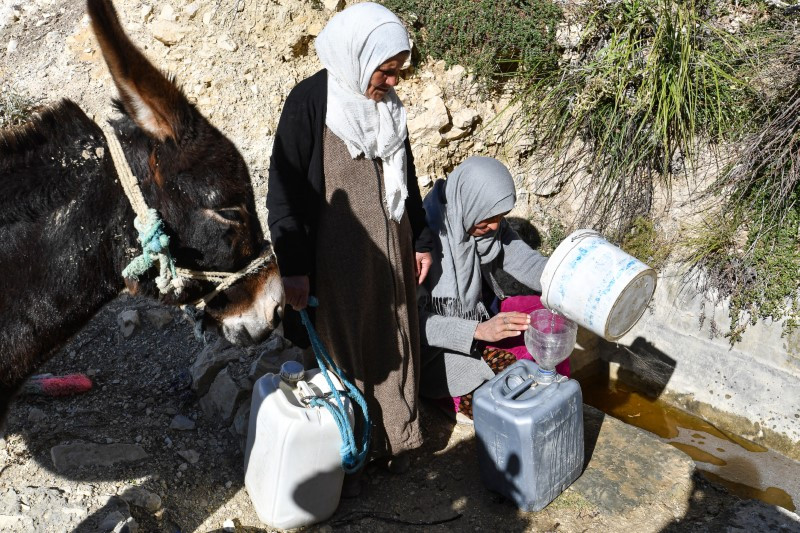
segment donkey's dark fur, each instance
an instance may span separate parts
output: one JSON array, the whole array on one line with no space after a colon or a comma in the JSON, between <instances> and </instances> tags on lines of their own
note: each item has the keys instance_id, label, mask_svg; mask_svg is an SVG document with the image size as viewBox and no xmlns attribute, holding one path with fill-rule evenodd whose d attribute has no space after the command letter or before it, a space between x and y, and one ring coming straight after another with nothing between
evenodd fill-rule
<instances>
[{"instance_id":1,"label":"donkey's dark fur","mask_svg":"<svg viewBox=\"0 0 800 533\"><path fill-rule=\"evenodd\" d=\"M120 272L140 250L133 225L134 214L120 184L103 133L74 102L68 100L38 111L25 126L0 132L0 356L0 422L15 391L26 378L126 286ZM138 176L147 205L159 211L171 238L170 249L180 267L217 271L236 271L264 252L265 244L256 213L247 167L237 149L189 103L175 84L155 69L126 37L108 0L89 0L88 7L95 33L121 96L116 108L122 116L112 123L134 174ZM226 290L208 304L208 316L231 342L250 343L262 340L275 326L282 295L275 261ZM181 304L202 296L211 286L194 282L180 298L162 298L166 303ZM130 290L158 298L152 274L135 281L127 280Z\"/></svg>"}]
</instances>

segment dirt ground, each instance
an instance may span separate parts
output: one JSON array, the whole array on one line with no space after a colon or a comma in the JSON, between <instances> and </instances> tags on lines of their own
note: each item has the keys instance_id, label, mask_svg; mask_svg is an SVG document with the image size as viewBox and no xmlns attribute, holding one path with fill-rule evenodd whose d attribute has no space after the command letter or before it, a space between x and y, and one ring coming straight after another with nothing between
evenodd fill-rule
<instances>
[{"instance_id":1,"label":"dirt ground","mask_svg":"<svg viewBox=\"0 0 800 533\"><path fill-rule=\"evenodd\" d=\"M45 533L110 531L131 515L141 532L273 531L258 520L243 484L243 456L238 439L226 428L204 416L191 389L188 369L203 346L194 336L192 324L176 309L168 309L148 300L123 295L103 309L41 372L60 374L83 372L91 376L94 388L86 394L59 399L26 394L13 406L0 449L0 530L10 533L41 532ZM609 515L569 490L540 513L524 513L483 486L479 475L473 427L455 425L436 409L425 403L422 413L426 444L414 453L410 470L397 476L373 464L366 469L361 498L343 500L333 518L309 530L366 532L408 530L429 531L695 531L686 524L703 523L723 513L737 499L697 478L693 494L703 505L690 506L679 527L667 529L660 520ZM116 444L141 447L147 457L111 466L96 465L59 472L54 465L53 448L69 444L106 446ZM121 314L138 311L141 323L127 339L118 321ZM170 426L179 414L194 422L194 429L176 429ZM256 347L240 356L239 364L247 366L262 348Z\"/></svg>"}]
</instances>

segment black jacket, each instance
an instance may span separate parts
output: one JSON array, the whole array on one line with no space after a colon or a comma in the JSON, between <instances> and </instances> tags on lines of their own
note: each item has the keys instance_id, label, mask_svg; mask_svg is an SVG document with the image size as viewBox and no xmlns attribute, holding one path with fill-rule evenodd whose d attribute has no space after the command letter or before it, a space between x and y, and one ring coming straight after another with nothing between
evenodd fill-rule
<instances>
[{"instance_id":1,"label":"black jacket","mask_svg":"<svg viewBox=\"0 0 800 533\"><path fill-rule=\"evenodd\" d=\"M311 275L313 285L315 259L314 252L317 225L321 203L324 199L323 138L325 123L327 96L327 72L322 70L298 84L289 94L284 105L275 138L270 164L267 199L268 225L282 276ZM408 197L405 205L412 228L415 251L431 251L433 237L427 227L412 154L408 138L406 140Z\"/></svg>"}]
</instances>

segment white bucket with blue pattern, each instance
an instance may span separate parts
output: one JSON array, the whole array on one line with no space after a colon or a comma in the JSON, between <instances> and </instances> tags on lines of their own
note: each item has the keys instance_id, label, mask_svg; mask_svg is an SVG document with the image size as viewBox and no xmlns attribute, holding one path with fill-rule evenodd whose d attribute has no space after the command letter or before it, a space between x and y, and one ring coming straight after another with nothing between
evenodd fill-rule
<instances>
[{"instance_id":1,"label":"white bucket with blue pattern","mask_svg":"<svg viewBox=\"0 0 800 533\"><path fill-rule=\"evenodd\" d=\"M556 249L550 257L542 273L542 303L549 309L557 311L589 330L610 341L617 340L630 330L643 315L655 291L657 276L653 269L607 241L595 230L581 229L569 235Z\"/></svg>"}]
</instances>

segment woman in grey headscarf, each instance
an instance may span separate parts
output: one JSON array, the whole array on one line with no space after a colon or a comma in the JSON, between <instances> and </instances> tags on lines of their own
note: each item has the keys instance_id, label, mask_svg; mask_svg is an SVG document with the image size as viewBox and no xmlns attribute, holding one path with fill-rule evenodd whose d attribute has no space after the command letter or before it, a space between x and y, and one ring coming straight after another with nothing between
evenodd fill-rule
<instances>
[{"instance_id":1,"label":"woman in grey headscarf","mask_svg":"<svg viewBox=\"0 0 800 533\"><path fill-rule=\"evenodd\" d=\"M317 295L316 329L334 360L365 394L373 424L372 455L395 458L389 463L402 471L408 459L396 459L402 452L418 447L422 441L417 403L419 379L419 326L415 296L416 284L424 279L430 262L431 234L427 229L407 134L405 109L393 90L412 47L403 23L385 7L370 2L351 6L333 17L316 39L316 49L324 69L299 83L287 97L277 131L270 165L267 201L269 226L290 309L284 311L285 336L305 347L309 344L293 310L305 309L309 294Z\"/></svg>"},{"instance_id":2,"label":"woman in grey headscarf","mask_svg":"<svg viewBox=\"0 0 800 533\"><path fill-rule=\"evenodd\" d=\"M530 358L522 340L529 323L528 312L542 307L537 296L507 298L495 279L494 272L501 269L535 291L541 292L540 276L548 259L524 243L503 217L514 207L516 196L513 179L506 167L496 159L485 157L469 157L444 180L438 180L424 201L428 225L435 234L432 265L425 283L417 290L421 324L422 366L421 395L433 398L452 398L457 401L494 376L493 368L482 357L483 348L492 345L504 348L519 358ZM489 302L496 297L503 302L498 313L491 315Z\"/></svg>"}]
</instances>

